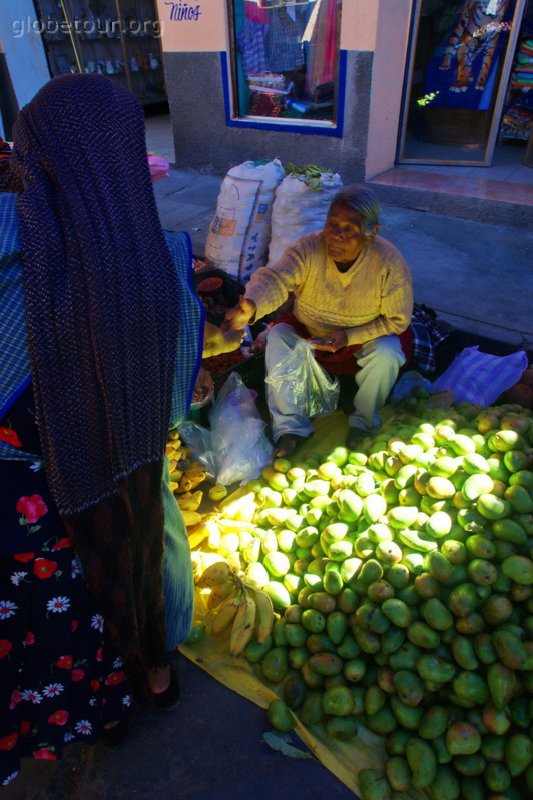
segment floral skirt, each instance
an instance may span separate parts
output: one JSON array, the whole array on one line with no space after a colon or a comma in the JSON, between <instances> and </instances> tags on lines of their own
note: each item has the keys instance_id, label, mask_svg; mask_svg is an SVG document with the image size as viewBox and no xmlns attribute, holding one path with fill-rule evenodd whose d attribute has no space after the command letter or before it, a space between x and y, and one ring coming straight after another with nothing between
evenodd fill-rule
<instances>
[{"instance_id":1,"label":"floral skirt","mask_svg":"<svg viewBox=\"0 0 533 800\"><path fill-rule=\"evenodd\" d=\"M61 757L64 745L77 740L91 745L96 741L100 727L108 722L121 719L127 714L130 700L122 664L107 636L102 617L95 612L75 555L65 539L58 539L49 551L0 556L0 786L8 784L19 773L21 757L55 760Z\"/></svg>"}]
</instances>

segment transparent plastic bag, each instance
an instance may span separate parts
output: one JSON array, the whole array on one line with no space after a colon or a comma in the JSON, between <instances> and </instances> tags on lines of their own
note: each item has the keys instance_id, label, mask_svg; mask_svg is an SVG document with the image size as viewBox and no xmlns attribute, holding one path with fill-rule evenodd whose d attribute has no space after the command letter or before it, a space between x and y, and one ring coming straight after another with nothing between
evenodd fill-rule
<instances>
[{"instance_id":1,"label":"transparent plastic bag","mask_svg":"<svg viewBox=\"0 0 533 800\"><path fill-rule=\"evenodd\" d=\"M199 460L207 466L208 471L220 484L227 485L244 482L258 476L263 467L272 462L273 446L266 436L265 425L257 410L251 391L245 386L237 372L232 372L224 384L208 416L210 425L210 431L194 423L186 422L179 427L180 434Z\"/></svg>"},{"instance_id":2,"label":"transparent plastic bag","mask_svg":"<svg viewBox=\"0 0 533 800\"><path fill-rule=\"evenodd\" d=\"M322 416L336 410L339 396L340 386L338 378L331 377L315 359L312 346L307 340L300 339L290 353L287 358L275 365L264 381L270 384L278 391L282 390L308 417Z\"/></svg>"},{"instance_id":3,"label":"transparent plastic bag","mask_svg":"<svg viewBox=\"0 0 533 800\"><path fill-rule=\"evenodd\" d=\"M223 386L209 415L211 434L212 448L215 453L217 468L217 481L224 485L245 481L258 476L262 468L272 461L273 446L265 434L265 423L259 415L251 392L244 384L238 373L234 371L229 376Z\"/></svg>"}]
</instances>

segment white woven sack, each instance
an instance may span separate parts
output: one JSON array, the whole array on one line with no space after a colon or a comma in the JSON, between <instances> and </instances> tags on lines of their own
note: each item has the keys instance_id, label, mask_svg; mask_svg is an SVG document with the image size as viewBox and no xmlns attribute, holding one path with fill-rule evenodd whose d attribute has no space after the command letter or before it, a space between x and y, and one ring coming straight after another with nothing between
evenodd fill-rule
<instances>
[{"instance_id":1,"label":"white woven sack","mask_svg":"<svg viewBox=\"0 0 533 800\"><path fill-rule=\"evenodd\" d=\"M447 389L453 391L454 403L467 402L487 406L495 402L500 395L520 380L521 375L527 367L527 354L522 350L505 356L501 356L480 352L477 345L462 350L451 364L431 385L431 393Z\"/></svg>"},{"instance_id":2,"label":"white woven sack","mask_svg":"<svg viewBox=\"0 0 533 800\"><path fill-rule=\"evenodd\" d=\"M210 224L205 251L205 256L210 265L222 269L245 284L256 267L265 265L271 233L271 217L275 191L285 174L282 164L277 158L267 164L248 161L231 168L224 178L219 192L215 214Z\"/></svg>"},{"instance_id":3,"label":"white woven sack","mask_svg":"<svg viewBox=\"0 0 533 800\"><path fill-rule=\"evenodd\" d=\"M339 174L323 173L318 188L312 188L305 181L303 176L286 175L276 190L272 214L272 231L269 249L268 264L270 266L277 262L283 255L286 249L294 244L297 240L303 236L323 229L328 210L334 195L344 187Z\"/></svg>"}]
</instances>

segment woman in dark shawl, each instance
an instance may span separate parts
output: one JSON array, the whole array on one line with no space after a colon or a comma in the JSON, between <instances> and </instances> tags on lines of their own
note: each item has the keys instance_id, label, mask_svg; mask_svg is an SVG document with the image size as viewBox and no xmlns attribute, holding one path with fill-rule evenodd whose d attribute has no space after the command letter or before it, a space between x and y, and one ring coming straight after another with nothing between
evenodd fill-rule
<instances>
[{"instance_id":1,"label":"woman in dark shawl","mask_svg":"<svg viewBox=\"0 0 533 800\"><path fill-rule=\"evenodd\" d=\"M162 470L168 429L185 416L202 356L238 347L239 339L226 340L206 325L204 341L203 311L190 286L190 244L187 235L165 236L159 223L146 154L143 111L132 95L100 75L70 75L51 80L20 113L13 131L14 149L0 187L19 194L0 194L0 288L4 313L0 334L0 468L10 481L2 483L2 502L11 513L0 543L0 559L27 553L31 569L14 572L10 562L0 574L0 669L4 654L15 664L16 638L25 637L29 622L18 620L5 586L32 580L38 593L54 575L54 599L68 601L65 573L46 552L73 547L87 581L101 634L103 619L137 698L156 707L169 707L180 691L168 654L187 635L192 603L190 560L176 502L162 491ZM4 721L2 702L21 687L13 674L0 696L0 722ZM40 542L47 512L56 519L53 537ZM12 737L3 749L13 749L24 736L10 717ZM1 623L13 616L11 633L3 639ZM95 646L86 661L102 657ZM24 479L15 486L19 468L24 468ZM67 616L68 603L53 612ZM29 468L43 463L44 473ZM39 487L28 479L40 475ZM64 644L57 641L57 659Z\"/></svg>"}]
</instances>

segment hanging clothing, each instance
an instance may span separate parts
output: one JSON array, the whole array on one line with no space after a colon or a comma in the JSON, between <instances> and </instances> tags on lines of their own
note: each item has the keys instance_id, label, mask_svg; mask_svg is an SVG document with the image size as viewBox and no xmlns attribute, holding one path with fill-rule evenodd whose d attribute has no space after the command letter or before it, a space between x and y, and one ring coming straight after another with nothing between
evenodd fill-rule
<instances>
[{"instance_id":1,"label":"hanging clothing","mask_svg":"<svg viewBox=\"0 0 533 800\"><path fill-rule=\"evenodd\" d=\"M303 28L298 19L293 20L289 15L284 7L271 8L269 39L268 37L268 61L270 70L277 73L294 71L303 66L305 62L304 53L301 39L303 32Z\"/></svg>"},{"instance_id":2,"label":"hanging clothing","mask_svg":"<svg viewBox=\"0 0 533 800\"><path fill-rule=\"evenodd\" d=\"M237 39L242 61L242 68L246 76L256 73L260 73L269 71L269 66L266 51L266 41L270 26L253 22L246 17L242 22L242 27L237 35Z\"/></svg>"},{"instance_id":3,"label":"hanging clothing","mask_svg":"<svg viewBox=\"0 0 533 800\"><path fill-rule=\"evenodd\" d=\"M306 91L309 96L313 96L317 86L334 80L337 64L339 17L339 6L336 0L317 0L315 7L306 30L304 38L309 41L308 50L309 54L306 81Z\"/></svg>"}]
</instances>

